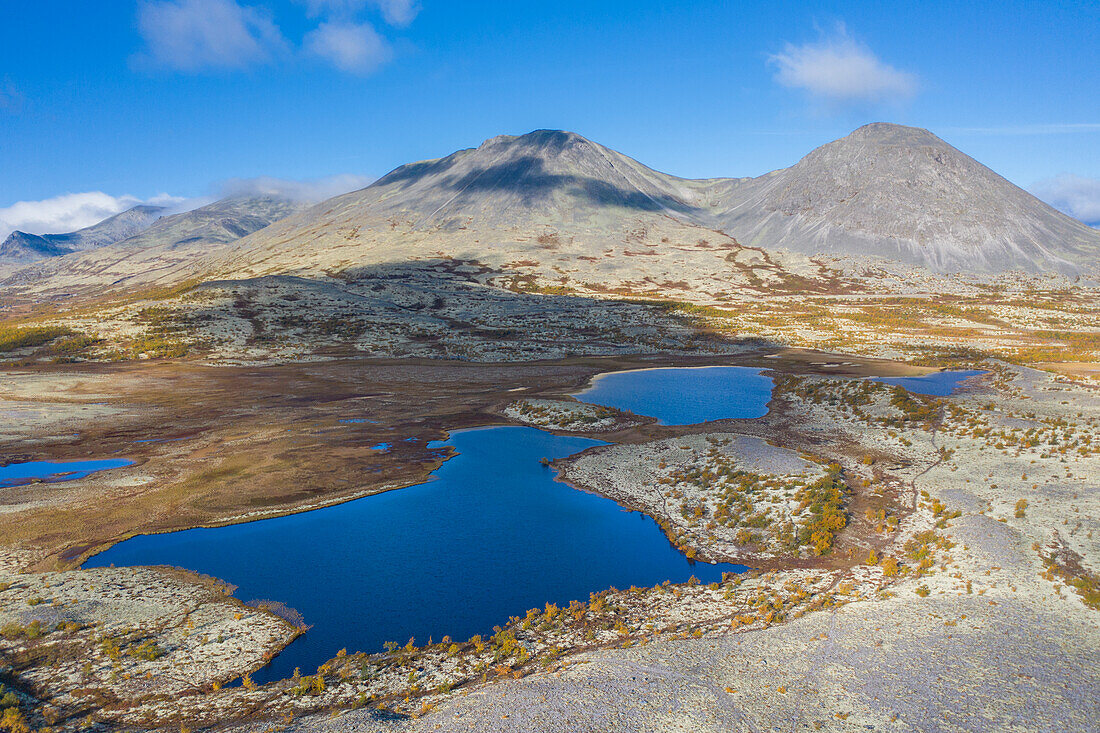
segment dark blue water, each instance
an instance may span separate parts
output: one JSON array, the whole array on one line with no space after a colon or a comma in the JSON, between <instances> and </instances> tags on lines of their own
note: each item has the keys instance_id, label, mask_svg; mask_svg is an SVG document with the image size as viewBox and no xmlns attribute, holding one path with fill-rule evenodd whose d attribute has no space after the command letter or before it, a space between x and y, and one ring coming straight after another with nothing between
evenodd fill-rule
<instances>
[{"instance_id":1,"label":"dark blue water","mask_svg":"<svg viewBox=\"0 0 1100 733\"><path fill-rule=\"evenodd\" d=\"M0 467L0 488L25 484L37 479L47 482L56 482L80 479L98 471L132 465L134 461L126 459L104 459L99 460L57 462L41 461L18 463Z\"/></svg>"},{"instance_id":2,"label":"dark blue water","mask_svg":"<svg viewBox=\"0 0 1100 733\"><path fill-rule=\"evenodd\" d=\"M611 407L657 418L661 424L671 425L691 424L726 418L755 418L765 415L774 384L771 378L761 375L761 369L742 367L717 366L696 368L664 368L608 373L595 378L590 387L575 395L579 401Z\"/></svg>"},{"instance_id":3,"label":"dark blue water","mask_svg":"<svg viewBox=\"0 0 1100 733\"><path fill-rule=\"evenodd\" d=\"M958 387L959 383L968 378L987 373L979 370L972 370L968 371L941 371L918 377L874 378L874 381L902 387L911 392L925 395L938 396L947 396L953 393Z\"/></svg>"},{"instance_id":4,"label":"dark blue water","mask_svg":"<svg viewBox=\"0 0 1100 733\"><path fill-rule=\"evenodd\" d=\"M670 545L654 521L639 513L625 511L611 500L578 491L553 480L553 471L541 465L539 459L563 457L603 443L583 438L554 436L532 428L498 427L454 432L449 442L460 453L434 472L435 481L305 513L215 529L198 529L129 539L90 559L84 566L173 564L239 584L238 598L279 600L298 610L312 627L255 677L259 683L291 675L296 666L309 673L345 646L351 651L380 651L386 641L466 639L475 634L491 634L493 626L548 602L564 604L610 587L651 586L664 581L684 582L694 575L704 582L718 581L723 571L744 571L742 566L693 563Z\"/></svg>"}]
</instances>

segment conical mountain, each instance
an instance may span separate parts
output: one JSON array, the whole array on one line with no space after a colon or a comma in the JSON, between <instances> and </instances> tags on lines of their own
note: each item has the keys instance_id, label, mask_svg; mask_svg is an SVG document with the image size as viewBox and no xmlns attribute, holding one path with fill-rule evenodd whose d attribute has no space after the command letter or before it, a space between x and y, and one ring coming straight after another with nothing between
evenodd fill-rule
<instances>
[{"instance_id":1,"label":"conical mountain","mask_svg":"<svg viewBox=\"0 0 1100 733\"><path fill-rule=\"evenodd\" d=\"M807 253L870 255L912 263L940 271L996 272L1013 269L1074 274L1100 263L1100 232L1060 213L924 129L877 123L859 128L846 137L817 148L793 166L728 188L722 205L714 211L715 224L744 243Z\"/></svg>"}]
</instances>

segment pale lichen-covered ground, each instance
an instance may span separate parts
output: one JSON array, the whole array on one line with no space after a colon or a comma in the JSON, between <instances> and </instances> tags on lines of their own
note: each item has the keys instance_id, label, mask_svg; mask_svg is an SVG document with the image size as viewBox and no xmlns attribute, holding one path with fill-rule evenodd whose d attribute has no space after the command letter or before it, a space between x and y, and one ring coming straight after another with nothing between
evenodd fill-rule
<instances>
[{"instance_id":1,"label":"pale lichen-covered ground","mask_svg":"<svg viewBox=\"0 0 1100 733\"><path fill-rule=\"evenodd\" d=\"M222 583L168 568L107 568L51 573L18 573L13 570L28 560L8 550L0 576L0 652L19 682L15 688L27 690L50 701L38 711L45 718L79 719L106 706L124 707L140 705L142 719L151 723L167 721L175 711L177 698L196 695L257 669L298 634L296 627L267 610L245 606Z\"/></svg>"},{"instance_id":2,"label":"pale lichen-covered ground","mask_svg":"<svg viewBox=\"0 0 1100 733\"><path fill-rule=\"evenodd\" d=\"M769 444L762 438L733 434L715 433L685 436L637 445L614 445L592 449L575 458L559 461L562 479L615 499L621 504L637 508L661 521L666 532L684 545L692 555L710 560L755 558L778 555L809 543L809 534L799 543L797 534L814 519L809 500L802 501L809 487L827 474L824 468L793 451Z\"/></svg>"}]
</instances>

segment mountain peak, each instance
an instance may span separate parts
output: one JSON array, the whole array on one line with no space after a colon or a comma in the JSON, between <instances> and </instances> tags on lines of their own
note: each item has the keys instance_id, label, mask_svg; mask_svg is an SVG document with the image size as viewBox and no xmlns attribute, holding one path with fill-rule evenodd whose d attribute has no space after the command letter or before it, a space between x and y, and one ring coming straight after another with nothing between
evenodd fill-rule
<instances>
[{"instance_id":1,"label":"mountain peak","mask_svg":"<svg viewBox=\"0 0 1100 733\"><path fill-rule=\"evenodd\" d=\"M854 142L873 143L882 145L915 146L929 145L947 148L948 144L927 129L883 122L876 122L861 126L844 138L840 139L836 143Z\"/></svg>"},{"instance_id":2,"label":"mountain peak","mask_svg":"<svg viewBox=\"0 0 1100 733\"><path fill-rule=\"evenodd\" d=\"M490 138L481 144L477 150L506 146L518 148L551 150L561 151L571 146L581 143L592 144L587 139L580 135L569 131L546 129L538 129L522 135L501 135Z\"/></svg>"}]
</instances>

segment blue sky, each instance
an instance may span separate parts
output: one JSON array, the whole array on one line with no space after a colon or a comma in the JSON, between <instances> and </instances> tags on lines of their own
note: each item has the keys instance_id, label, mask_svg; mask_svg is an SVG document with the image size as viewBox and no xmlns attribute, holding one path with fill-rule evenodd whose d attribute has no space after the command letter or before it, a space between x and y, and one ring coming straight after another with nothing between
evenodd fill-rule
<instances>
[{"instance_id":1,"label":"blue sky","mask_svg":"<svg viewBox=\"0 0 1100 733\"><path fill-rule=\"evenodd\" d=\"M186 198L218 194L232 178L320 179L325 192L355 186L410 160L441 156L495 135L549 127L573 130L666 172L691 177L755 175L792 164L810 150L867 122L882 120L926 127L1011 180L1085 219L1100 219L1100 14L1087 3L1025 2L965 3L771 2L445 2L441 0L40 0L4 3L0 15L0 220L28 229L77 224L104 211L164 194ZM106 196L74 215L94 192Z\"/></svg>"}]
</instances>

